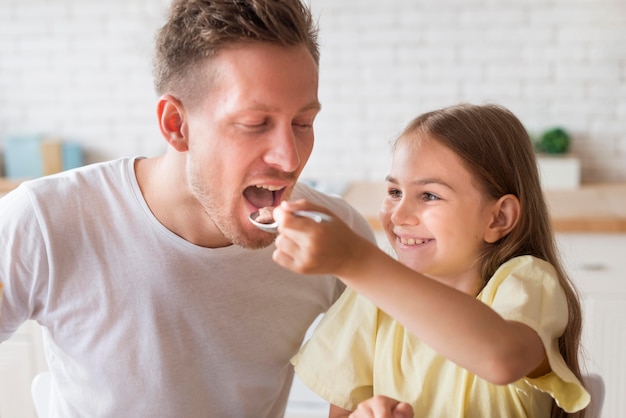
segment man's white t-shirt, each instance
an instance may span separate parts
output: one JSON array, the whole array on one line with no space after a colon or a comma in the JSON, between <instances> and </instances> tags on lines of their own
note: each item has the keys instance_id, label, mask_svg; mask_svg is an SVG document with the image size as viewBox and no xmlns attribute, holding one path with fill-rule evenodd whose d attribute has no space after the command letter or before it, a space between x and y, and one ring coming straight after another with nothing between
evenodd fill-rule
<instances>
[{"instance_id":1,"label":"man's white t-shirt","mask_svg":"<svg viewBox=\"0 0 626 418\"><path fill-rule=\"evenodd\" d=\"M310 324L336 300L345 287L332 276L300 276L275 264L271 258L273 245L261 250L248 250L235 246L213 249L193 245L165 228L153 215L142 197L134 172L134 159L122 159L90 166L27 182L0 200L0 280L5 290L0 305L0 341L7 340L26 319L34 319L44 327L45 354L53 377L51 416L65 417L282 417L294 372L289 360L297 351ZM329 208L361 234L374 240L366 221L345 202L299 184L292 198L304 198Z\"/></svg>"}]
</instances>

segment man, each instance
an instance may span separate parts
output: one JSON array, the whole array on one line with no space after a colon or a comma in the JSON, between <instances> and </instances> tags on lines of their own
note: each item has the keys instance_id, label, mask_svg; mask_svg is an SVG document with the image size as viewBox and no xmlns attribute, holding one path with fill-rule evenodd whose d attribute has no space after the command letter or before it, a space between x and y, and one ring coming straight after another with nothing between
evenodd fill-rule
<instances>
[{"instance_id":1,"label":"man","mask_svg":"<svg viewBox=\"0 0 626 418\"><path fill-rule=\"evenodd\" d=\"M0 314L0 341L8 339L24 320L35 319L43 326L46 357L53 377L51 415L66 417L196 416L276 417L283 416L293 374L289 361L299 347L310 323L336 300L344 287L332 276L305 277L289 272L271 261L275 236L252 227L247 216L261 207L277 205L281 200L305 198L330 209L361 233L373 239L365 220L344 202L296 183L313 147L313 122L320 109L317 94L319 57L316 36L309 9L295 0L174 0L168 20L158 35L155 62L155 85L160 96L157 106L158 123L168 146L164 155L152 159L130 158L97 164L28 182L0 200L0 283L4 286Z\"/></svg>"}]
</instances>

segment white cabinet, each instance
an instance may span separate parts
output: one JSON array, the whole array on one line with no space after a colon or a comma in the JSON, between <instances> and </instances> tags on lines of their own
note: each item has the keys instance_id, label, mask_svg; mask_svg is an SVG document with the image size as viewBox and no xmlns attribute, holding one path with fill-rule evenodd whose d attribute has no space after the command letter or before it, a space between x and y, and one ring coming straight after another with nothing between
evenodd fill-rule
<instances>
[{"instance_id":1,"label":"white cabinet","mask_svg":"<svg viewBox=\"0 0 626 418\"><path fill-rule=\"evenodd\" d=\"M603 417L622 417L626 411L626 352L624 348L626 344L626 234L564 233L559 233L557 237L565 267L580 293L583 311L583 360L589 373L596 373L602 376L606 390L602 413Z\"/></svg>"},{"instance_id":2,"label":"white cabinet","mask_svg":"<svg viewBox=\"0 0 626 418\"><path fill-rule=\"evenodd\" d=\"M0 344L0 418L36 418L30 390L32 380L37 373L47 369L42 347L41 328L33 321L28 321L14 334L11 339Z\"/></svg>"}]
</instances>

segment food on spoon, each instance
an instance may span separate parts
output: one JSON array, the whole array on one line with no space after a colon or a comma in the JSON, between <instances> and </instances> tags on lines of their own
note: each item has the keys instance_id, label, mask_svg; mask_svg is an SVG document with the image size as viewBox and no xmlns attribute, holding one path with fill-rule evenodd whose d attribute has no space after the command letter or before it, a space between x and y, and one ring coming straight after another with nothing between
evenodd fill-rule
<instances>
[{"instance_id":1,"label":"food on spoon","mask_svg":"<svg viewBox=\"0 0 626 418\"><path fill-rule=\"evenodd\" d=\"M273 210L274 208L270 206L266 207L264 207L259 209L257 217L254 219L259 223L266 224L270 224L274 222L273 214Z\"/></svg>"}]
</instances>

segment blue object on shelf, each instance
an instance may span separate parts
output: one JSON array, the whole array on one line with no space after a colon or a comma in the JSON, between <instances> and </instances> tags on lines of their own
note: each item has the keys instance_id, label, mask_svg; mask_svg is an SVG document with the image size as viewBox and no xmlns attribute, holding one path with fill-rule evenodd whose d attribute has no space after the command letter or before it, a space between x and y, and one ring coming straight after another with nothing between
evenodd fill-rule
<instances>
[{"instance_id":1,"label":"blue object on shelf","mask_svg":"<svg viewBox=\"0 0 626 418\"><path fill-rule=\"evenodd\" d=\"M4 145L4 161L6 177L14 179L23 179L34 178L78 167L84 164L82 150L79 144L60 140L39 135L23 135L5 138Z\"/></svg>"},{"instance_id":2,"label":"blue object on shelf","mask_svg":"<svg viewBox=\"0 0 626 418\"><path fill-rule=\"evenodd\" d=\"M5 138L4 143L4 152L6 176L9 178L31 178L43 176L43 163L40 150L42 138L39 134L32 136L18 136Z\"/></svg>"},{"instance_id":3,"label":"blue object on shelf","mask_svg":"<svg viewBox=\"0 0 626 418\"><path fill-rule=\"evenodd\" d=\"M66 170L79 167L83 165L83 160L82 149L79 144L68 142L62 142L62 162L63 170Z\"/></svg>"}]
</instances>

